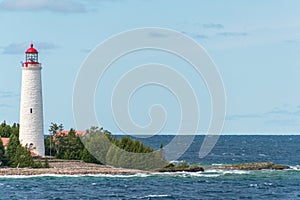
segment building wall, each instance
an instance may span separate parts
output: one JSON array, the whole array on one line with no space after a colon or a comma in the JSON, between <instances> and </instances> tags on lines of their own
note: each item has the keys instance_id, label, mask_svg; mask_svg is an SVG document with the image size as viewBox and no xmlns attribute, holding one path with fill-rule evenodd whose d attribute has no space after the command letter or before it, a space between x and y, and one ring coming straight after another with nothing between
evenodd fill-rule
<instances>
[{"instance_id":1,"label":"building wall","mask_svg":"<svg viewBox=\"0 0 300 200\"><path fill-rule=\"evenodd\" d=\"M21 92L20 115L20 131L19 138L22 145L30 147L30 144L33 144L33 152L38 155L43 156L45 155L44 139L43 118L43 108L42 93L41 70L41 64L30 64L22 67L22 81Z\"/></svg>"}]
</instances>

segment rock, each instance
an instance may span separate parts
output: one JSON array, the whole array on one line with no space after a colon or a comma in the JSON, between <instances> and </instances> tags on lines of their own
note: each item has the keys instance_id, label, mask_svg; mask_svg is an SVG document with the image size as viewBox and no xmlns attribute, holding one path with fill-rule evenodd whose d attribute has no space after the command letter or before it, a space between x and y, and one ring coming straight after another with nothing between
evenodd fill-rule
<instances>
[{"instance_id":1,"label":"rock","mask_svg":"<svg viewBox=\"0 0 300 200\"><path fill-rule=\"evenodd\" d=\"M198 171L203 172L204 170L204 168L200 166L191 166L183 167L177 166L173 166L171 167L167 167L156 170L159 172L200 172Z\"/></svg>"},{"instance_id":2,"label":"rock","mask_svg":"<svg viewBox=\"0 0 300 200\"><path fill-rule=\"evenodd\" d=\"M281 170L288 169L291 167L284 165L278 164L274 164L271 162L253 162L253 163L235 164L224 166L224 169L231 170L261 170L265 169L276 170Z\"/></svg>"}]
</instances>

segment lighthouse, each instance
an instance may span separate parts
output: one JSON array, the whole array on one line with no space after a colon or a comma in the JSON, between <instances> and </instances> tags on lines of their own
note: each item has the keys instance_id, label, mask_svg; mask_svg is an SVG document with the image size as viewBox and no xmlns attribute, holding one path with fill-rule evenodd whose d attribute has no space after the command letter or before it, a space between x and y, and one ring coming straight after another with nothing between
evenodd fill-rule
<instances>
[{"instance_id":1,"label":"lighthouse","mask_svg":"<svg viewBox=\"0 0 300 200\"><path fill-rule=\"evenodd\" d=\"M21 90L20 113L20 122L19 139L21 144L26 147L35 154L40 156L44 156L45 154L43 126L43 109L42 90L41 71L42 67L38 60L38 51L33 47L32 43L25 53L26 61L22 63L22 81Z\"/></svg>"}]
</instances>

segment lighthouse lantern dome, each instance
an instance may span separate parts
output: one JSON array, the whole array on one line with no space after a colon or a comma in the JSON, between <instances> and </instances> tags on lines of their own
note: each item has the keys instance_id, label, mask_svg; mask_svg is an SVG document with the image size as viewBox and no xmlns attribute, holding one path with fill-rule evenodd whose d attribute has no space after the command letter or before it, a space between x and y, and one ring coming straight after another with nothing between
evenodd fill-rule
<instances>
[{"instance_id":1,"label":"lighthouse lantern dome","mask_svg":"<svg viewBox=\"0 0 300 200\"><path fill-rule=\"evenodd\" d=\"M26 63L29 64L34 64L38 63L38 52L33 46L33 45L32 43L25 53L26 55Z\"/></svg>"}]
</instances>

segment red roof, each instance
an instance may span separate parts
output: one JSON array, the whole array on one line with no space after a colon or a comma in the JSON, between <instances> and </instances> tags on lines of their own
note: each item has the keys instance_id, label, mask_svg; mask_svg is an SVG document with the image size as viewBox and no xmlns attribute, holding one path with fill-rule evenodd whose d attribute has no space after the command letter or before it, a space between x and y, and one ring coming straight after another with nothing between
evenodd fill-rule
<instances>
[{"instance_id":1,"label":"red roof","mask_svg":"<svg viewBox=\"0 0 300 200\"><path fill-rule=\"evenodd\" d=\"M8 145L9 139L10 138L7 138L1 137L2 142L4 147L6 147Z\"/></svg>"},{"instance_id":2,"label":"red roof","mask_svg":"<svg viewBox=\"0 0 300 200\"><path fill-rule=\"evenodd\" d=\"M34 47L33 49L33 44L31 44L29 49L27 49L26 53L38 53L38 52Z\"/></svg>"},{"instance_id":3,"label":"red roof","mask_svg":"<svg viewBox=\"0 0 300 200\"><path fill-rule=\"evenodd\" d=\"M70 131L68 130L63 130L61 131L56 133L56 135L60 136L59 135L65 136L68 135ZM86 131L84 130L75 130L75 134L78 136L79 135L80 136L84 136L86 133Z\"/></svg>"}]
</instances>

